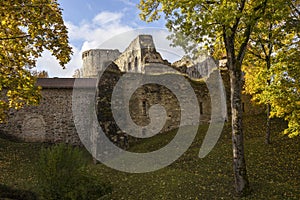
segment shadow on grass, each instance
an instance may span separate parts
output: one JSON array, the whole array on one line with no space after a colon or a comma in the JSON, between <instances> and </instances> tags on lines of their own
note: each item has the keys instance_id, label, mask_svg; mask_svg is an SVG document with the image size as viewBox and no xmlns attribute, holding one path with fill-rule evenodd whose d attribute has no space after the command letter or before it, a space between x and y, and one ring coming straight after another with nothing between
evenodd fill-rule
<instances>
[{"instance_id":1,"label":"shadow on grass","mask_svg":"<svg viewBox=\"0 0 300 200\"><path fill-rule=\"evenodd\" d=\"M14 136L9 134L4 131L0 130L0 138L6 140L13 142L19 142L17 143L22 142L20 139Z\"/></svg>"},{"instance_id":2,"label":"shadow on grass","mask_svg":"<svg viewBox=\"0 0 300 200\"><path fill-rule=\"evenodd\" d=\"M30 191L14 189L5 185L1 184L0 185L0 199L9 198L7 199L22 200L36 200L38 199L36 194Z\"/></svg>"}]
</instances>

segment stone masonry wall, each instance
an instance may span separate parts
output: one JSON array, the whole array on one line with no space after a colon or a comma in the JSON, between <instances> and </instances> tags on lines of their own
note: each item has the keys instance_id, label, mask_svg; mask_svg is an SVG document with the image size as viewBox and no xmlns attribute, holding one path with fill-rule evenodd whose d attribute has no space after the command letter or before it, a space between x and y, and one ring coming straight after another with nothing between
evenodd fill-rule
<instances>
[{"instance_id":1,"label":"stone masonry wall","mask_svg":"<svg viewBox=\"0 0 300 200\"><path fill-rule=\"evenodd\" d=\"M79 145L81 143L77 134L72 113L72 84L74 80L72 79L69 86L64 88L62 87L46 88L42 89L42 98L39 106L28 106L18 111L11 111L7 124L0 124L0 130L28 142L48 142L52 143L63 142ZM133 121L140 126L145 126L150 123L149 112L149 108L155 104L160 104L165 108L167 116L166 122L160 133L168 131L179 127L181 114L179 103L174 94L167 88L161 85L155 84L147 84L138 88L131 97L129 103L130 114ZM116 84L124 74L118 68L113 62L109 69L114 69L111 71L106 71L99 80L98 84L97 101L98 119L102 128L109 138L115 143L120 146L127 145L123 142L128 139L128 135L119 128L115 122L111 110L111 98L112 92ZM211 98L206 83L202 80L188 80L193 88L198 99L198 103L200 110L200 123L209 123L211 112ZM251 105L250 96L243 95L242 99L243 105L244 115L255 115L263 112L263 108ZM221 72L225 88L228 114L230 117L230 90L229 77L227 72L223 70ZM46 79L50 83L53 85L60 79ZM125 86L124 95L132 86L129 84ZM213 80L215 72L205 81ZM86 103L85 94L81 98L82 103ZM145 76L167 76L166 73L161 75L142 75ZM97 79L86 79L95 82ZM185 90L180 85L178 89ZM189 101L189 97L184 101Z\"/></svg>"},{"instance_id":2,"label":"stone masonry wall","mask_svg":"<svg viewBox=\"0 0 300 200\"><path fill-rule=\"evenodd\" d=\"M155 104L159 104L165 108L167 117L164 127L160 132L161 133L178 128L180 124L181 112L179 103L176 97L167 87L156 84L146 84L138 87L130 98L129 105L130 116L134 123L135 123L139 126L145 126L150 123L149 112L149 108ZM107 71L103 73L98 84L98 92L97 96L98 100L98 118L103 129L110 138L115 138L114 141L122 141L122 138L127 137L126 133L122 132L114 121L111 108L111 98L113 90L117 83L124 73ZM188 83L189 81L197 97L200 110L200 123L208 123L211 119L211 98L206 84L204 80L191 80L187 78L186 79ZM127 84L123 86L124 96L131 88L135 87L135 76L133 75L131 84ZM145 74L141 76L146 78L158 76L162 77L163 79L167 79L169 74L154 75L149 74ZM185 86L179 85L178 90L184 91ZM185 102L189 102L191 97L186 96ZM213 72L211 76L207 81L215 78ZM225 89L227 93L229 84L225 84ZM124 118L123 120L125 124L128 119ZM191 104L191 110L196 106ZM182 76L178 74L172 74L175 76ZM227 104L227 109L229 109L230 104ZM226 97L227 102L229 98L227 94ZM222 117L227 119L227 115ZM226 79L226 72L224 75Z\"/></svg>"},{"instance_id":3,"label":"stone masonry wall","mask_svg":"<svg viewBox=\"0 0 300 200\"><path fill-rule=\"evenodd\" d=\"M28 106L18 111L12 111L10 114L8 124L0 124L0 130L28 142L48 142L52 143L63 142L79 145L81 143L75 127L72 112L72 88L44 88L42 91L42 98L39 106ZM167 115L166 123L160 133L168 131L179 127L181 114L178 100L172 92L167 88L161 85L155 84L148 84L138 88L131 97L129 103L130 114L133 122L140 126L145 126L150 123L149 112L149 108L155 104L160 104L165 108ZM111 98L112 92L116 84L124 73L120 72L116 65L112 64L113 71L106 71L99 80L97 96L98 118L100 125L109 138L115 143L120 146L126 145L123 141L127 139L128 135L119 128L115 122L111 110ZM193 88L198 99L198 103L200 110L200 123L207 123L210 121L211 109L211 98L206 83L202 80L188 80ZM243 95L242 99L243 105L244 115L255 115L263 112L263 108L251 105L250 96ZM230 98L229 77L226 71L221 71L226 93L227 109L230 116ZM126 86L123 96L131 86L130 84ZM214 78L214 72L206 81ZM83 94L81 101L87 103ZM166 75L146 75L149 76L168 76ZM58 81L54 79L47 79L51 82ZM185 101L189 102L189 96Z\"/></svg>"},{"instance_id":4,"label":"stone masonry wall","mask_svg":"<svg viewBox=\"0 0 300 200\"><path fill-rule=\"evenodd\" d=\"M76 131L73 121L72 112L72 89L43 89L41 95L42 93L42 98L40 104L37 106L28 106L22 109L17 111L13 111L10 113L9 120L7 124L2 124L0 128L6 132L6 133L11 134L22 140L32 142L48 142L52 143L63 142L75 144L79 144L80 142L78 137Z\"/></svg>"}]
</instances>

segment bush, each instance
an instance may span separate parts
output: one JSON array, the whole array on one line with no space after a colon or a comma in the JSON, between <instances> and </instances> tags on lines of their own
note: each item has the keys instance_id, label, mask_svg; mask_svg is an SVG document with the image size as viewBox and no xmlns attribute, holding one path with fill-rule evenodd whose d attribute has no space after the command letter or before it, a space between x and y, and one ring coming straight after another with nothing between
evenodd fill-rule
<instances>
[{"instance_id":1,"label":"bush","mask_svg":"<svg viewBox=\"0 0 300 200\"><path fill-rule=\"evenodd\" d=\"M47 149L42 149L39 160L37 174L39 185L40 192L42 199L53 200L66 200L89 199L96 199L103 195L110 190L109 187L104 184L100 183L92 177L89 176L85 173L86 169L87 162L79 148L77 148L63 144L59 144ZM91 194L93 194L96 193L96 196L92 197ZM92 189L94 191L89 191Z\"/></svg>"}]
</instances>

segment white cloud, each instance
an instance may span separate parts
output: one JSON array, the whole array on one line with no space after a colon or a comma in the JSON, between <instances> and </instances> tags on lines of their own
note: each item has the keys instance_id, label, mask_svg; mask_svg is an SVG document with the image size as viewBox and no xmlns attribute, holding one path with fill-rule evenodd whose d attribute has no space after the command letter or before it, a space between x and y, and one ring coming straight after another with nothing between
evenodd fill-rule
<instances>
[{"instance_id":1,"label":"white cloud","mask_svg":"<svg viewBox=\"0 0 300 200\"><path fill-rule=\"evenodd\" d=\"M76 25L71 22L66 22L67 27L69 28L69 32L70 40L81 40L82 44L81 51L84 51L89 49L98 48L103 42L116 35L132 30L132 27L125 25L121 23L121 18L123 17L123 13L117 12L109 12L105 11L98 14L90 21L84 21L77 25Z\"/></svg>"},{"instance_id":2,"label":"white cloud","mask_svg":"<svg viewBox=\"0 0 300 200\"><path fill-rule=\"evenodd\" d=\"M50 77L72 77L73 74L76 69L81 67L82 63L81 58L81 54L79 50L77 48L73 47L73 54L70 62L66 65L66 69L63 69L59 64L59 63L54 56L53 57L49 51L44 51L41 58L38 59L37 66L36 70L40 71L44 70L47 71Z\"/></svg>"},{"instance_id":3,"label":"white cloud","mask_svg":"<svg viewBox=\"0 0 300 200\"><path fill-rule=\"evenodd\" d=\"M136 6L136 3L134 3L128 0L118 0L125 4L131 6Z\"/></svg>"},{"instance_id":4,"label":"white cloud","mask_svg":"<svg viewBox=\"0 0 300 200\"><path fill-rule=\"evenodd\" d=\"M89 33L90 25L89 26L88 22L82 22L79 26L75 25L72 23L67 21L65 24L68 28L70 40L82 40L86 38L86 37Z\"/></svg>"},{"instance_id":5,"label":"white cloud","mask_svg":"<svg viewBox=\"0 0 300 200\"><path fill-rule=\"evenodd\" d=\"M50 77L71 77L76 69L82 67L81 55L83 51L90 49L99 48L102 43L115 35L128 31L132 30L132 28L126 25L121 24L121 19L124 14L117 12L116 13L110 12L102 12L95 16L93 20L89 21L83 21L78 25L71 22L64 22L68 28L70 41L73 48L74 53L71 60L67 65L65 71L60 67L58 61L53 57L49 51L45 51L42 55L42 57L38 59L37 66L37 70L44 70L48 71ZM76 48L72 43L80 43L79 47Z\"/></svg>"},{"instance_id":6,"label":"white cloud","mask_svg":"<svg viewBox=\"0 0 300 200\"><path fill-rule=\"evenodd\" d=\"M106 25L110 23L115 24L119 24L121 19L123 15L122 13L118 13L108 12L107 11L99 13L95 18L94 16L93 23L101 25L101 26Z\"/></svg>"}]
</instances>

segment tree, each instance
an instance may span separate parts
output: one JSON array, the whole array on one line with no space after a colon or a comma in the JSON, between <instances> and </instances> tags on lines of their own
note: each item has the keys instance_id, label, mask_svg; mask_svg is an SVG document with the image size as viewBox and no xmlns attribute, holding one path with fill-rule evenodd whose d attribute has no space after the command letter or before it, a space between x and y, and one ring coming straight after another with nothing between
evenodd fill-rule
<instances>
[{"instance_id":1,"label":"tree","mask_svg":"<svg viewBox=\"0 0 300 200\"><path fill-rule=\"evenodd\" d=\"M253 95L253 100L254 100L261 104L269 104L272 108L270 111L270 117L281 117L288 121L288 128L284 130L284 133L289 135L289 137L300 135L300 115L299 111L300 107L300 73L299 69L300 63L300 40L293 42L295 35L293 34L287 34L284 40L282 40L283 46L277 51L272 63L270 69L263 68L258 63L254 63L254 65L248 68L246 75L246 90ZM267 86L266 84L266 80L271 80Z\"/></svg>"},{"instance_id":2,"label":"tree","mask_svg":"<svg viewBox=\"0 0 300 200\"><path fill-rule=\"evenodd\" d=\"M35 78L30 74L30 69L34 68L38 57L40 57L44 49L50 50L54 56L58 59L61 66L64 67L69 60L72 53L71 47L68 44L68 39L67 30L62 18L62 13L57 0L13 0L9 1L0 1L0 50L0 123L4 122L9 109L18 109L28 104L34 104L38 103L39 97L39 90L35 85Z\"/></svg>"},{"instance_id":3,"label":"tree","mask_svg":"<svg viewBox=\"0 0 300 200\"><path fill-rule=\"evenodd\" d=\"M44 70L40 71L37 71L35 70L31 72L32 76L34 76L38 78L49 78L48 72Z\"/></svg>"},{"instance_id":4,"label":"tree","mask_svg":"<svg viewBox=\"0 0 300 200\"><path fill-rule=\"evenodd\" d=\"M288 16L288 13L283 12L289 12L289 10L278 10L275 5L271 4L266 10L266 17L258 23L258 24L255 28L255 33L250 38L250 42L248 45L248 54L246 58L244 71L246 71L246 92L252 95L252 99L254 100L258 98L257 93L262 90L263 87L267 87L270 85L271 77L269 72L272 64L274 60L274 49L278 49L282 46L281 41L282 38L285 37L286 32L283 31L286 25L285 20L281 16ZM270 117L271 107L270 103L266 102L266 107L267 119L266 128L265 143L270 145ZM267 76L264 76L265 80L259 79L254 78L262 73L258 73L258 69L264 71ZM251 72L251 65L258 65L259 68L255 70L254 69L255 73ZM274 11L277 15L273 15Z\"/></svg>"},{"instance_id":5,"label":"tree","mask_svg":"<svg viewBox=\"0 0 300 200\"><path fill-rule=\"evenodd\" d=\"M288 101L284 101L279 106L278 91L282 90L278 83L283 81L296 79L295 78L295 72L300 71L294 70L294 73L288 72L293 68L299 66L299 49L300 13L298 9L300 5L299 1L293 1L289 4L290 10L276 8L274 5L270 5L266 11L266 18L255 27L257 34L252 35L248 48L248 53L245 64L244 69L246 72L245 78L246 82L245 86L246 92L252 95L252 100L267 106L267 125L265 143L270 144L270 120L271 116L275 116L279 117L288 116L285 109L281 109L280 113L278 107L284 105L286 109ZM288 84L291 88L285 88L286 91L292 89L294 89L296 82L291 82ZM297 132L291 133L291 129L284 131L286 133L294 135ZM285 97L296 95L292 92L285 95ZM283 77L290 73L290 79L285 78ZM296 109L295 104L298 102L289 102L295 105L291 106ZM291 118L288 117L283 117L287 120ZM289 120L289 127L291 128L291 124ZM294 55L298 53L298 57ZM296 98L288 98L292 100ZM291 123L296 125L297 123Z\"/></svg>"},{"instance_id":6,"label":"tree","mask_svg":"<svg viewBox=\"0 0 300 200\"><path fill-rule=\"evenodd\" d=\"M251 35L255 34L254 29L259 21L266 17L265 10L271 5L281 6L281 9L290 9L288 3L282 0L243 0L221 1L193 0L195 1L177 0L170 1L164 0L141 0L139 6L141 13L141 19L149 22L160 18L159 12L163 12L167 21L166 26L172 32L181 33L186 37L192 38L195 42L214 45L221 38L226 50L227 64L230 76L231 94L231 108L232 130L233 156L233 165L235 181L235 187L237 195L242 196L249 192L249 184L247 176L246 163L244 157L244 145L243 140L242 117L241 90L242 92L242 66Z\"/></svg>"},{"instance_id":7,"label":"tree","mask_svg":"<svg viewBox=\"0 0 300 200\"><path fill-rule=\"evenodd\" d=\"M278 58L279 62L275 64L271 71L272 77L272 81L269 88L262 93L262 102L266 102L266 99L270 99L270 103L273 108L271 112L271 117L275 116L283 118L288 122L288 128L284 130L284 134L288 134L290 138L291 137L300 136L300 73L299 69L300 63L300 42L298 36L298 42L292 46L288 46L278 53Z\"/></svg>"}]
</instances>

